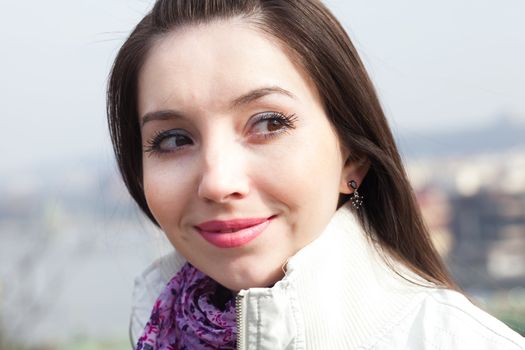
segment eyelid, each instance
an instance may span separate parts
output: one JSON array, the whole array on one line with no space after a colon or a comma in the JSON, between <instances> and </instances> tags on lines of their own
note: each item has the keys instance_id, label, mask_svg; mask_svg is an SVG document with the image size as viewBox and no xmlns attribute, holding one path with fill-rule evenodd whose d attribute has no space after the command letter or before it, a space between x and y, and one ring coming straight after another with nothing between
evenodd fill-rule
<instances>
[{"instance_id":1,"label":"eyelid","mask_svg":"<svg viewBox=\"0 0 525 350\"><path fill-rule=\"evenodd\" d=\"M181 135L186 136L191 138L191 136L186 130L178 128L173 129L163 130L156 131L154 135L150 140L150 141L157 142L168 136L172 136Z\"/></svg>"},{"instance_id":2,"label":"eyelid","mask_svg":"<svg viewBox=\"0 0 525 350\"><path fill-rule=\"evenodd\" d=\"M253 124L259 121L269 119L272 117L280 116L283 115L283 114L279 112L269 111L264 111L266 112L261 112L254 115L250 118L253 120L252 123Z\"/></svg>"}]
</instances>

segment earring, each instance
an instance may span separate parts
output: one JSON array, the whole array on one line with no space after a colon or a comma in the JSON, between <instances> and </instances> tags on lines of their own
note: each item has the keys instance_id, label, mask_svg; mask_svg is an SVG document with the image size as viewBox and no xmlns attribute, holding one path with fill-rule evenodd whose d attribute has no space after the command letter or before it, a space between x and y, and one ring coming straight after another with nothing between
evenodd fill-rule
<instances>
[{"instance_id":1,"label":"earring","mask_svg":"<svg viewBox=\"0 0 525 350\"><path fill-rule=\"evenodd\" d=\"M349 180L351 181L348 181L347 185L349 188L354 190L350 199L354 208L354 209L359 210L363 205L363 196L359 195L357 183L353 180Z\"/></svg>"}]
</instances>

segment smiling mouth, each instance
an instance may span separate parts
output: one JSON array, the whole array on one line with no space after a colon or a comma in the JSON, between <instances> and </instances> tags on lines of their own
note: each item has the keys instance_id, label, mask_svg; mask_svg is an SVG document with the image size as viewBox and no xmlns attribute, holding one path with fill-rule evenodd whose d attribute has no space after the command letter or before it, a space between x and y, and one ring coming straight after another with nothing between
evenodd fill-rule
<instances>
[{"instance_id":1,"label":"smiling mouth","mask_svg":"<svg viewBox=\"0 0 525 350\"><path fill-rule=\"evenodd\" d=\"M271 222L277 215L265 218L254 218L236 219L224 221L218 220L208 221L195 226L198 233L207 241L213 245L222 248L232 248L242 246L250 242L262 234Z\"/></svg>"}]
</instances>

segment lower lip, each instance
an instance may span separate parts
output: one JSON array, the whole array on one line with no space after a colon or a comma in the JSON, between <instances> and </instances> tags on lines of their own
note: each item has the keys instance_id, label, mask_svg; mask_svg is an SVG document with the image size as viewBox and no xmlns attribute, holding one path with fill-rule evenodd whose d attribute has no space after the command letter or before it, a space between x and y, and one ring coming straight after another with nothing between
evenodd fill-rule
<instances>
[{"instance_id":1,"label":"lower lip","mask_svg":"<svg viewBox=\"0 0 525 350\"><path fill-rule=\"evenodd\" d=\"M256 225L252 226L233 232L222 233L212 232L208 232L200 230L197 230L199 234L201 234L204 239L210 243L220 248L230 248L239 247L248 243L253 240L261 234L266 228L270 223L273 218L272 217Z\"/></svg>"}]
</instances>

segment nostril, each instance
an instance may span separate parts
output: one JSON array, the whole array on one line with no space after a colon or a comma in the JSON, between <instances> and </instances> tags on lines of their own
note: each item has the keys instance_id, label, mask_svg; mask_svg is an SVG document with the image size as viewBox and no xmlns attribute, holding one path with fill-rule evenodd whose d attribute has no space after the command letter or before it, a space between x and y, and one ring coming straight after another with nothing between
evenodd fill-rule
<instances>
[{"instance_id":1,"label":"nostril","mask_svg":"<svg viewBox=\"0 0 525 350\"><path fill-rule=\"evenodd\" d=\"M203 159L201 166L201 175L198 186L198 196L203 199L219 203L223 203L232 200L238 200L243 198L248 194L250 180L240 153L232 151L212 154L208 153Z\"/></svg>"}]
</instances>

